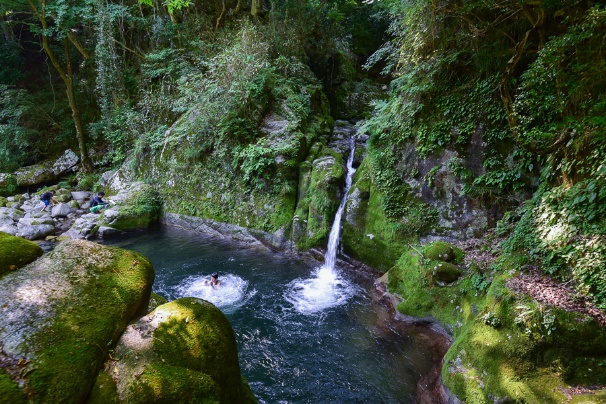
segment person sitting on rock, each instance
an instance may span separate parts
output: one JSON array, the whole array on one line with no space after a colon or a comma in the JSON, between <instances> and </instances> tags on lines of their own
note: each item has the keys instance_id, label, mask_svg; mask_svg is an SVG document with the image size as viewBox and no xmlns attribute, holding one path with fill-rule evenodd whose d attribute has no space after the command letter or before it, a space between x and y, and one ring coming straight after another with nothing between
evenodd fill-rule
<instances>
[{"instance_id":1,"label":"person sitting on rock","mask_svg":"<svg viewBox=\"0 0 606 404\"><path fill-rule=\"evenodd\" d=\"M93 213L100 213L101 210L105 209L109 206L109 202L105 201L102 197L106 194L105 193L101 191L99 192L98 192L96 196L94 196L90 203L90 211Z\"/></svg>"},{"instance_id":2,"label":"person sitting on rock","mask_svg":"<svg viewBox=\"0 0 606 404\"><path fill-rule=\"evenodd\" d=\"M41 210L41 212L45 211L48 206L52 204L53 207L55 205L59 202L54 198L55 192L56 194L55 190L51 190L51 191L43 193L40 198L40 200L44 203L44 207Z\"/></svg>"},{"instance_id":3,"label":"person sitting on rock","mask_svg":"<svg viewBox=\"0 0 606 404\"><path fill-rule=\"evenodd\" d=\"M210 282L209 280L205 280L204 283L204 284L208 284L211 286L220 286L221 284L219 280L218 279L218 273L214 272L211 276Z\"/></svg>"}]
</instances>

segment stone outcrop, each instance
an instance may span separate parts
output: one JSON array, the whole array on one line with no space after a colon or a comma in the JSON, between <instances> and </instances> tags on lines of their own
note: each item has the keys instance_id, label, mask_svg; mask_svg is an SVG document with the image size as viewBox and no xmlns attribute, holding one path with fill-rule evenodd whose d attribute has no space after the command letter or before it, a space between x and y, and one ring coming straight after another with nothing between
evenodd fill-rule
<instances>
[{"instance_id":1,"label":"stone outcrop","mask_svg":"<svg viewBox=\"0 0 606 404\"><path fill-rule=\"evenodd\" d=\"M242 381L238 361L235 335L225 315L211 303L195 298L183 298L159 306L154 311L127 327L97 380L90 402L95 403L105 402L113 396L116 402L142 403L157 402L190 402L253 403L255 400L247 384Z\"/></svg>"},{"instance_id":2,"label":"stone outcrop","mask_svg":"<svg viewBox=\"0 0 606 404\"><path fill-rule=\"evenodd\" d=\"M7 395L34 402L83 402L88 395L109 348L119 337L128 323L139 310L146 307L154 276L152 266L146 258L135 252L112 248L81 240L70 240L61 243L50 253L17 271L7 273L0 280L0 345L2 349L2 368L5 372L0 375L0 398Z\"/></svg>"},{"instance_id":3,"label":"stone outcrop","mask_svg":"<svg viewBox=\"0 0 606 404\"><path fill-rule=\"evenodd\" d=\"M35 165L19 168L14 174L0 174L0 188L7 185L13 175L17 186L31 186L55 180L60 176L68 172L76 166L79 161L79 157L72 151L68 149L57 160L47 160Z\"/></svg>"}]
</instances>

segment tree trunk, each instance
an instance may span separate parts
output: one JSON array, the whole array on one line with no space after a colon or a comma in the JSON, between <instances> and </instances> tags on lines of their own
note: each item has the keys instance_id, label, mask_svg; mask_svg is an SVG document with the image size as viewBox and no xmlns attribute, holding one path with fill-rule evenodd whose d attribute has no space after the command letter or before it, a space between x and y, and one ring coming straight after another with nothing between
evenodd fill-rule
<instances>
[{"instance_id":1,"label":"tree trunk","mask_svg":"<svg viewBox=\"0 0 606 404\"><path fill-rule=\"evenodd\" d=\"M251 9L251 14L254 18L255 17L259 14L261 0L252 0Z\"/></svg>"},{"instance_id":2,"label":"tree trunk","mask_svg":"<svg viewBox=\"0 0 606 404\"><path fill-rule=\"evenodd\" d=\"M48 37L41 33L42 46L53 65L66 85L66 91L73 118L76 131L83 171L88 174L94 170L88 154L85 131L82 124L80 112L75 98L75 94L73 82L73 71L69 51L69 42L67 37L63 38L66 56L67 66L67 71L63 68L50 46ZM42 1L40 10L36 7L32 0L28 0L30 6L40 21L43 29L47 30L48 26L46 20L45 10L46 0Z\"/></svg>"}]
</instances>

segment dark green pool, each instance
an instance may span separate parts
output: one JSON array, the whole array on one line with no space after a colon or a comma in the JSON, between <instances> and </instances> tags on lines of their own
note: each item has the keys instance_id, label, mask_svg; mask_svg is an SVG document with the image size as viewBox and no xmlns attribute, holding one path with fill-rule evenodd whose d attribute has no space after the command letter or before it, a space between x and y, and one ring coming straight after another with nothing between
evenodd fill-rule
<instances>
[{"instance_id":1,"label":"dark green pool","mask_svg":"<svg viewBox=\"0 0 606 404\"><path fill-rule=\"evenodd\" d=\"M337 269L332 275L319 272L316 262L305 261L292 256L246 249L239 245L170 228L163 228L143 233L132 234L108 243L143 253L154 264L156 277L153 290L171 300L184 296L195 296L210 300L224 311L236 332L242 373L261 402L274 403L398 403L415 402L414 394L420 375L426 373L433 359L423 349L421 338L390 326L384 321L389 318L384 307L373 302L371 282L356 283L351 275ZM203 279L213 272L218 272L223 285L216 290L202 284Z\"/></svg>"}]
</instances>

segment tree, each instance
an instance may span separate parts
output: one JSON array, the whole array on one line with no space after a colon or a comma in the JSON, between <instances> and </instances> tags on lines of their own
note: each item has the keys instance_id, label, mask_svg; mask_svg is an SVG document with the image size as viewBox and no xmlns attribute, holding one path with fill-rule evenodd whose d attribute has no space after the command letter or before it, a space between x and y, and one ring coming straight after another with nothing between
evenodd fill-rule
<instances>
[{"instance_id":1,"label":"tree","mask_svg":"<svg viewBox=\"0 0 606 404\"><path fill-rule=\"evenodd\" d=\"M74 78L74 64L71 55L70 44L75 47L80 54L86 59L90 59L90 55L71 30L69 25L64 26L60 23L65 23L71 20L58 17L48 12L48 8L47 0L27 0L28 4L39 21L41 26L38 33L41 39L41 44L46 54L57 72L66 86L66 92L73 118L83 170L90 173L94 168L89 157L85 130L82 122L81 113L76 98ZM51 38L62 42L65 60L64 66L51 46ZM49 26L50 19L53 23Z\"/></svg>"}]
</instances>

